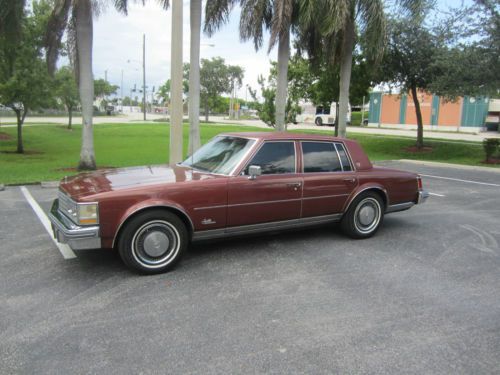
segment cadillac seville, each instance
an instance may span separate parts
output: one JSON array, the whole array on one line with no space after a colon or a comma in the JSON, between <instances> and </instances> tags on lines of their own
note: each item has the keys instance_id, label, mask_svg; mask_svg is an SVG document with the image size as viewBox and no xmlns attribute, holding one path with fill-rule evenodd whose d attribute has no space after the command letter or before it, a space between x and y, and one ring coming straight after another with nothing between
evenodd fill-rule
<instances>
[{"instance_id":1,"label":"cadillac seville","mask_svg":"<svg viewBox=\"0 0 500 375\"><path fill-rule=\"evenodd\" d=\"M260 133L230 133L216 136L183 162L170 166L163 165L102 170L64 178L60 184L58 194L49 214L55 238L75 250L103 248L116 249L127 266L141 273L158 273L167 271L176 265L192 241L204 240L273 231L338 222L345 234L355 239L372 237L381 225L385 214L406 210L425 201L429 194L423 189L421 177L413 173L374 166L357 142L328 136L264 132Z\"/></svg>"}]
</instances>

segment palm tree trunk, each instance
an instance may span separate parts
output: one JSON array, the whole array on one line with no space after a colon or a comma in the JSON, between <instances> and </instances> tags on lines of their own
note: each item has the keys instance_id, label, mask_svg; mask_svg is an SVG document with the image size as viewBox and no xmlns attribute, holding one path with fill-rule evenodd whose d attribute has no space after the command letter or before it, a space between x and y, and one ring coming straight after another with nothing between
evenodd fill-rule
<instances>
[{"instance_id":1,"label":"palm tree trunk","mask_svg":"<svg viewBox=\"0 0 500 375\"><path fill-rule=\"evenodd\" d=\"M201 145L200 136L200 126L199 122L200 102L200 43L201 21L201 16L202 0L190 0L190 23L191 29L190 52L189 88L189 119L190 123L189 140L189 154L193 154Z\"/></svg>"},{"instance_id":2,"label":"palm tree trunk","mask_svg":"<svg viewBox=\"0 0 500 375\"><path fill-rule=\"evenodd\" d=\"M411 91L412 97L414 103L417 121L417 137L416 146L418 150L424 149L423 148L423 123L420 105L418 98L417 89L416 85L412 85L411 87Z\"/></svg>"},{"instance_id":3,"label":"palm tree trunk","mask_svg":"<svg viewBox=\"0 0 500 375\"><path fill-rule=\"evenodd\" d=\"M76 21L76 33L79 73L79 91L81 100L82 112L82 140L79 165L77 169L84 170L91 170L96 169L93 138L93 125L92 121L93 111L94 85L93 81L92 64L93 26L91 0L80 0L75 3Z\"/></svg>"},{"instance_id":4,"label":"palm tree trunk","mask_svg":"<svg viewBox=\"0 0 500 375\"><path fill-rule=\"evenodd\" d=\"M276 125L275 127L276 131L285 131L285 117L288 81L287 75L290 52L290 45L289 41L290 37L290 30L289 32L281 34L279 38L278 55L278 74L276 96L276 110L275 121Z\"/></svg>"},{"instance_id":5,"label":"palm tree trunk","mask_svg":"<svg viewBox=\"0 0 500 375\"><path fill-rule=\"evenodd\" d=\"M350 17L346 24L346 25L342 47L342 51L340 71L339 94L339 105L338 128L338 136L342 138L346 138L346 121L349 103L349 94L352 63L352 55L354 46L355 36L354 20Z\"/></svg>"}]
</instances>

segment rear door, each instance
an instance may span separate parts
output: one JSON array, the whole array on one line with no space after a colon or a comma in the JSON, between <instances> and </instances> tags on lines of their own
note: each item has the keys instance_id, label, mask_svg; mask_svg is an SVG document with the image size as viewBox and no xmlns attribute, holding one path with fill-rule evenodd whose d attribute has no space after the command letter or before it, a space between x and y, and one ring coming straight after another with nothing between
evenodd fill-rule
<instances>
[{"instance_id":1,"label":"rear door","mask_svg":"<svg viewBox=\"0 0 500 375\"><path fill-rule=\"evenodd\" d=\"M227 226L230 227L296 219L300 218L302 190L302 178L297 174L298 162L296 141L268 141L263 143L245 168L242 175L231 178L228 184L228 207ZM257 165L261 167L262 175L249 180L248 169L249 165Z\"/></svg>"},{"instance_id":2,"label":"rear door","mask_svg":"<svg viewBox=\"0 0 500 375\"><path fill-rule=\"evenodd\" d=\"M303 194L302 217L310 217L341 213L345 203L349 196L356 187L358 183L356 175L344 147L341 143L324 141L301 141L303 174L302 172L303 186Z\"/></svg>"}]
</instances>

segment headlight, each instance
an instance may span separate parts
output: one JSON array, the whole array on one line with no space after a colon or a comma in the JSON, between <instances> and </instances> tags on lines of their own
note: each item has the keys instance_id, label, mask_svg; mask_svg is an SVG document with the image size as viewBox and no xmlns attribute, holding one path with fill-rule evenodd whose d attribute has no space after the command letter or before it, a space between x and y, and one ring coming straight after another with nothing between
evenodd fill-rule
<instances>
[{"instance_id":1,"label":"headlight","mask_svg":"<svg viewBox=\"0 0 500 375\"><path fill-rule=\"evenodd\" d=\"M78 209L78 224L83 225L98 224L98 203L86 203L77 205Z\"/></svg>"}]
</instances>

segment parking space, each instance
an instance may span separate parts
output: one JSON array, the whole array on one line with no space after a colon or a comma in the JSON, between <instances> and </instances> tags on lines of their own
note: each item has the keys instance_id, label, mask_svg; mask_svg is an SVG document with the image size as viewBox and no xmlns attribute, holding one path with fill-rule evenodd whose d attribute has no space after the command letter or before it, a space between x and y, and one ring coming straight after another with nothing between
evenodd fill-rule
<instances>
[{"instance_id":1,"label":"parking space","mask_svg":"<svg viewBox=\"0 0 500 375\"><path fill-rule=\"evenodd\" d=\"M500 173L424 166L399 162L386 162L381 164L422 173L425 187L434 194L425 204L404 212L387 215L381 229L373 239L356 241L345 237L333 226L262 236L193 245L181 264L172 272L156 276L138 276L125 269L117 255L110 251L78 251L76 258L65 259L52 241L19 187L7 187L0 197L0 373L196 373L294 373L317 374L346 373L500 373ZM29 194L47 212L57 191L28 185Z\"/></svg>"}]
</instances>

